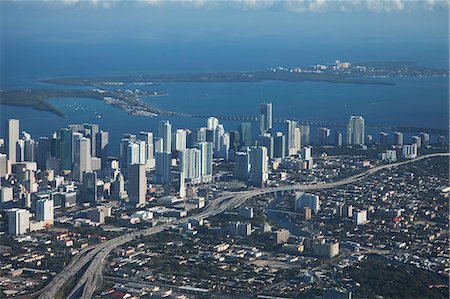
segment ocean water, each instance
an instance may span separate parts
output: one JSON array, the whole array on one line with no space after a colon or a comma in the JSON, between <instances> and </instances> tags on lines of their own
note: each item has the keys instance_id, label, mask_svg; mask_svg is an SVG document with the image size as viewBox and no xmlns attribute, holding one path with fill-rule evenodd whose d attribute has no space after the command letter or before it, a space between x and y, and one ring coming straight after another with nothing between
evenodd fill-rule
<instances>
[{"instance_id":1,"label":"ocean water","mask_svg":"<svg viewBox=\"0 0 450 299\"><path fill-rule=\"evenodd\" d=\"M367 125L404 126L448 129L449 109L449 92L447 78L386 78L387 81L394 82L396 86L380 85L364 85L318 82L289 82L269 81L258 83L165 83L151 88L166 92L168 96L146 97L145 101L159 108L201 115L255 116L259 114L259 103L269 101L273 103L274 118L291 118L312 121L322 121L340 124L346 124L350 115L363 115ZM102 129L110 132L113 153L118 153L118 145L123 134L128 133L137 133L142 130L156 131L158 120L167 119L172 123L173 128L187 128L194 129L206 125L206 119L183 117L152 117L132 116L121 110L94 99L53 99L49 101L65 113L66 117L60 117L48 112L38 111L28 108L9 106L4 105L0 106L1 119L18 118L21 122L21 130L31 133L33 137L48 136L57 129L76 123L98 123ZM68 88L38 82L38 80L24 81L18 83L16 88ZM239 121L223 121L226 130L238 129ZM372 133L377 141L379 129L369 129L367 133ZM312 141L316 139L317 128L311 128ZM282 124L275 124L275 129L283 130ZM255 121L253 129L256 136L258 125ZM4 128L0 135L5 136ZM102 117L96 118L99 113Z\"/></svg>"}]
</instances>

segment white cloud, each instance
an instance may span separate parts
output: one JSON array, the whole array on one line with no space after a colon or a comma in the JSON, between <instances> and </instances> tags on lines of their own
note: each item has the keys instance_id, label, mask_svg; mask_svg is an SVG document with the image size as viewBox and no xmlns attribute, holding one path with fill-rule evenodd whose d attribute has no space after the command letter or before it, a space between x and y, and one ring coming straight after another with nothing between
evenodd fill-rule
<instances>
[{"instance_id":1,"label":"white cloud","mask_svg":"<svg viewBox=\"0 0 450 299\"><path fill-rule=\"evenodd\" d=\"M450 4L450 0L348 0L245 0L142 0L51 0L43 0L50 5L62 5L69 6L82 5L103 8L109 8L114 5L134 5L140 7L145 7L180 6L195 8L222 8L226 7L236 9L248 10L267 9L271 9L282 10L295 13L300 13L330 11L344 12L361 11L369 11L381 13L421 10L435 11L439 9L449 9ZM30 0L14 0L18 2L26 3Z\"/></svg>"}]
</instances>

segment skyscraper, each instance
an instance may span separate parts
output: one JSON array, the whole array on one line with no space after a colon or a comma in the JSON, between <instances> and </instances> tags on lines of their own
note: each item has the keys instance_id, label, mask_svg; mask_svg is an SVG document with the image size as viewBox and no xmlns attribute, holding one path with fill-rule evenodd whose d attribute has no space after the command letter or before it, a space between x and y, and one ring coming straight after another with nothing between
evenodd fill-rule
<instances>
[{"instance_id":1,"label":"skyscraper","mask_svg":"<svg viewBox=\"0 0 450 299\"><path fill-rule=\"evenodd\" d=\"M150 170L154 168L155 166L154 152L153 133L151 132L145 132L141 131L139 134L139 138L143 141L145 142L145 161L146 169Z\"/></svg>"},{"instance_id":2,"label":"skyscraper","mask_svg":"<svg viewBox=\"0 0 450 299\"><path fill-rule=\"evenodd\" d=\"M261 103L260 106L260 120L261 124L260 131L261 134L268 132L272 129L273 122L272 121L272 103Z\"/></svg>"},{"instance_id":3,"label":"skyscraper","mask_svg":"<svg viewBox=\"0 0 450 299\"><path fill-rule=\"evenodd\" d=\"M174 134L174 141L172 144L172 151L181 151L187 148L187 131L184 129L177 129L175 133Z\"/></svg>"},{"instance_id":4,"label":"skyscraper","mask_svg":"<svg viewBox=\"0 0 450 299\"><path fill-rule=\"evenodd\" d=\"M263 146L267 148L268 156L271 159L273 159L274 155L274 138L269 134L271 133L264 133L264 134L259 136L258 141L258 146Z\"/></svg>"},{"instance_id":5,"label":"skyscraper","mask_svg":"<svg viewBox=\"0 0 450 299\"><path fill-rule=\"evenodd\" d=\"M16 146L17 142L19 139L19 131L20 127L19 120L17 119L9 119L7 125L7 130L8 152L8 158L11 164L17 163L16 162Z\"/></svg>"},{"instance_id":6,"label":"skyscraper","mask_svg":"<svg viewBox=\"0 0 450 299\"><path fill-rule=\"evenodd\" d=\"M363 117L361 116L351 116L347 128L347 144L352 145L364 145L365 127L365 121Z\"/></svg>"},{"instance_id":7,"label":"skyscraper","mask_svg":"<svg viewBox=\"0 0 450 299\"><path fill-rule=\"evenodd\" d=\"M201 176L200 169L201 165L200 156L200 150L196 148L189 148L180 152L179 171L184 173L186 181L192 184L196 184L201 183Z\"/></svg>"},{"instance_id":8,"label":"skyscraper","mask_svg":"<svg viewBox=\"0 0 450 299\"><path fill-rule=\"evenodd\" d=\"M429 144L430 139L430 135L428 133L422 132L420 134L421 141L421 145L424 146L428 146Z\"/></svg>"},{"instance_id":9,"label":"skyscraper","mask_svg":"<svg viewBox=\"0 0 450 299\"><path fill-rule=\"evenodd\" d=\"M241 180L247 180L249 177L250 166L249 153L249 149L247 148L248 149L244 152L237 152L235 156L235 162L234 177Z\"/></svg>"},{"instance_id":10,"label":"skyscraper","mask_svg":"<svg viewBox=\"0 0 450 299\"><path fill-rule=\"evenodd\" d=\"M275 137L274 138L274 149L273 154L274 158L279 158L284 159L285 157L286 152L285 145L285 137L282 132L277 132Z\"/></svg>"},{"instance_id":11,"label":"skyscraper","mask_svg":"<svg viewBox=\"0 0 450 299\"><path fill-rule=\"evenodd\" d=\"M90 139L83 137L82 138L80 133L75 140L75 144L74 167L74 178L82 182L83 177L83 173L91 170L91 154Z\"/></svg>"},{"instance_id":12,"label":"skyscraper","mask_svg":"<svg viewBox=\"0 0 450 299\"><path fill-rule=\"evenodd\" d=\"M159 137L163 139L163 152L171 152L172 140L172 127L169 121L164 120L159 122L159 124L158 133Z\"/></svg>"},{"instance_id":13,"label":"skyscraper","mask_svg":"<svg viewBox=\"0 0 450 299\"><path fill-rule=\"evenodd\" d=\"M330 129L325 127L320 127L318 132L318 141L319 145L328 145L329 143Z\"/></svg>"},{"instance_id":14,"label":"skyscraper","mask_svg":"<svg viewBox=\"0 0 450 299\"><path fill-rule=\"evenodd\" d=\"M49 157L50 159L51 151L51 145L50 141L48 137L40 137L38 141L38 146L37 157L36 161L38 165L38 168L42 170L46 169L46 162Z\"/></svg>"},{"instance_id":15,"label":"skyscraper","mask_svg":"<svg viewBox=\"0 0 450 299\"><path fill-rule=\"evenodd\" d=\"M268 178L268 162L267 147L251 147L250 152L250 166L249 179L251 183L257 186L261 187L266 185Z\"/></svg>"},{"instance_id":16,"label":"skyscraper","mask_svg":"<svg viewBox=\"0 0 450 299\"><path fill-rule=\"evenodd\" d=\"M99 125L97 124L83 124L83 128L85 133L85 137L90 139L91 149L91 156L94 157L98 157L96 151L97 145L97 134L99 131Z\"/></svg>"},{"instance_id":17,"label":"skyscraper","mask_svg":"<svg viewBox=\"0 0 450 299\"><path fill-rule=\"evenodd\" d=\"M97 200L97 176L96 172L90 171L88 172L83 173L83 182L81 196L82 196L81 201L83 203L95 203Z\"/></svg>"},{"instance_id":18,"label":"skyscraper","mask_svg":"<svg viewBox=\"0 0 450 299\"><path fill-rule=\"evenodd\" d=\"M171 162L172 156L171 152L156 152L155 156L156 162L155 171L155 175L154 179L155 183L166 185L164 184L170 184L172 180L171 173Z\"/></svg>"},{"instance_id":19,"label":"skyscraper","mask_svg":"<svg viewBox=\"0 0 450 299\"><path fill-rule=\"evenodd\" d=\"M78 137L83 135L79 133L75 133L70 129L66 128L57 131L58 144L57 147L59 150L57 157L61 159L61 165L62 169L67 170L72 169L72 162L74 162L74 134L77 134Z\"/></svg>"},{"instance_id":20,"label":"skyscraper","mask_svg":"<svg viewBox=\"0 0 450 299\"><path fill-rule=\"evenodd\" d=\"M308 125L299 125L298 127L300 128L301 134L301 144L305 146L310 145L310 126Z\"/></svg>"},{"instance_id":21,"label":"skyscraper","mask_svg":"<svg viewBox=\"0 0 450 299\"><path fill-rule=\"evenodd\" d=\"M109 142L109 132L103 131L99 131L96 135L96 150L95 152L97 157L101 159L101 162L102 168L106 167L107 163L108 156Z\"/></svg>"},{"instance_id":22,"label":"skyscraper","mask_svg":"<svg viewBox=\"0 0 450 299\"><path fill-rule=\"evenodd\" d=\"M387 147L389 144L389 134L385 132L380 132L380 145L384 147Z\"/></svg>"},{"instance_id":23,"label":"skyscraper","mask_svg":"<svg viewBox=\"0 0 450 299\"><path fill-rule=\"evenodd\" d=\"M286 154L287 156L291 155L295 155L300 150L301 144L301 133L299 128L297 128L297 123L294 121L290 120L286 120L286 128L285 132L286 138Z\"/></svg>"},{"instance_id":24,"label":"skyscraper","mask_svg":"<svg viewBox=\"0 0 450 299\"><path fill-rule=\"evenodd\" d=\"M138 206L143 206L146 202L147 180L146 178L145 165L136 164L129 167L129 185L128 192L130 203L136 204Z\"/></svg>"},{"instance_id":25,"label":"skyscraper","mask_svg":"<svg viewBox=\"0 0 450 299\"><path fill-rule=\"evenodd\" d=\"M343 142L343 140L342 133L338 131L335 131L335 141L334 145L340 147L342 146Z\"/></svg>"},{"instance_id":26,"label":"skyscraper","mask_svg":"<svg viewBox=\"0 0 450 299\"><path fill-rule=\"evenodd\" d=\"M403 133L399 132L394 132L394 142L395 146L400 147L402 147L404 142L404 140Z\"/></svg>"},{"instance_id":27,"label":"skyscraper","mask_svg":"<svg viewBox=\"0 0 450 299\"><path fill-rule=\"evenodd\" d=\"M240 128L241 144L242 147L250 147L252 143L252 134L251 123L247 122L240 124Z\"/></svg>"},{"instance_id":28,"label":"skyscraper","mask_svg":"<svg viewBox=\"0 0 450 299\"><path fill-rule=\"evenodd\" d=\"M196 144L197 148L200 150L200 171L203 183L210 182L212 181L213 169L213 144L209 142L200 142Z\"/></svg>"}]
</instances>

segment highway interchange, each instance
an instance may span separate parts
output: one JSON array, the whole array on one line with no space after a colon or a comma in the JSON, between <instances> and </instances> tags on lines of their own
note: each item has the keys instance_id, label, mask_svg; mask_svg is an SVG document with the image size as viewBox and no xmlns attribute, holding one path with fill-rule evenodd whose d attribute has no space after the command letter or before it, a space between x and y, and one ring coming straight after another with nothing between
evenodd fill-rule
<instances>
[{"instance_id":1,"label":"highway interchange","mask_svg":"<svg viewBox=\"0 0 450 299\"><path fill-rule=\"evenodd\" d=\"M210 200L206 208L197 214L188 217L182 218L174 222L159 225L111 239L107 241L91 247L86 248L79 252L73 259L60 273L55 276L51 282L42 289L33 295L43 299L51 299L55 297L62 287L67 287L66 283L72 279L82 268L87 267L73 290L68 298L92 298L96 288L102 280L104 263L109 253L114 249L142 235L147 236L156 234L163 231L170 226L186 222L194 218L207 218L221 213L227 210L237 208L250 198L266 194L288 191L302 191L334 188L340 186L356 182L372 175L379 171L430 158L437 157L450 156L450 153L438 153L420 156L414 159L401 162L377 166L369 169L361 173L348 177L338 181L327 183L321 182L309 185L300 184L235 192L227 192L217 198Z\"/></svg>"}]
</instances>

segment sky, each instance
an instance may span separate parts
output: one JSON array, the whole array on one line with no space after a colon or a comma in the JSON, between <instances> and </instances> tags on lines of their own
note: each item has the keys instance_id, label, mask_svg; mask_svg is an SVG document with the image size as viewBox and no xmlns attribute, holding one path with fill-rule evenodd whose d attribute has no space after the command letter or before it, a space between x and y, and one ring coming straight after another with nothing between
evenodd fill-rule
<instances>
[{"instance_id":1,"label":"sky","mask_svg":"<svg viewBox=\"0 0 450 299\"><path fill-rule=\"evenodd\" d=\"M363 61L374 60L412 60L433 66L448 67L448 45L449 1L403 1L399 0L337 1L324 0L306 1L273 1L269 0L215 1L210 0L172 1L149 0L145 1L72 0L56 1L6 1L0 2L1 15L0 58L2 77L38 76L56 74L106 73L144 71L235 70L256 69L280 65L293 65L331 62L335 58Z\"/></svg>"}]
</instances>

